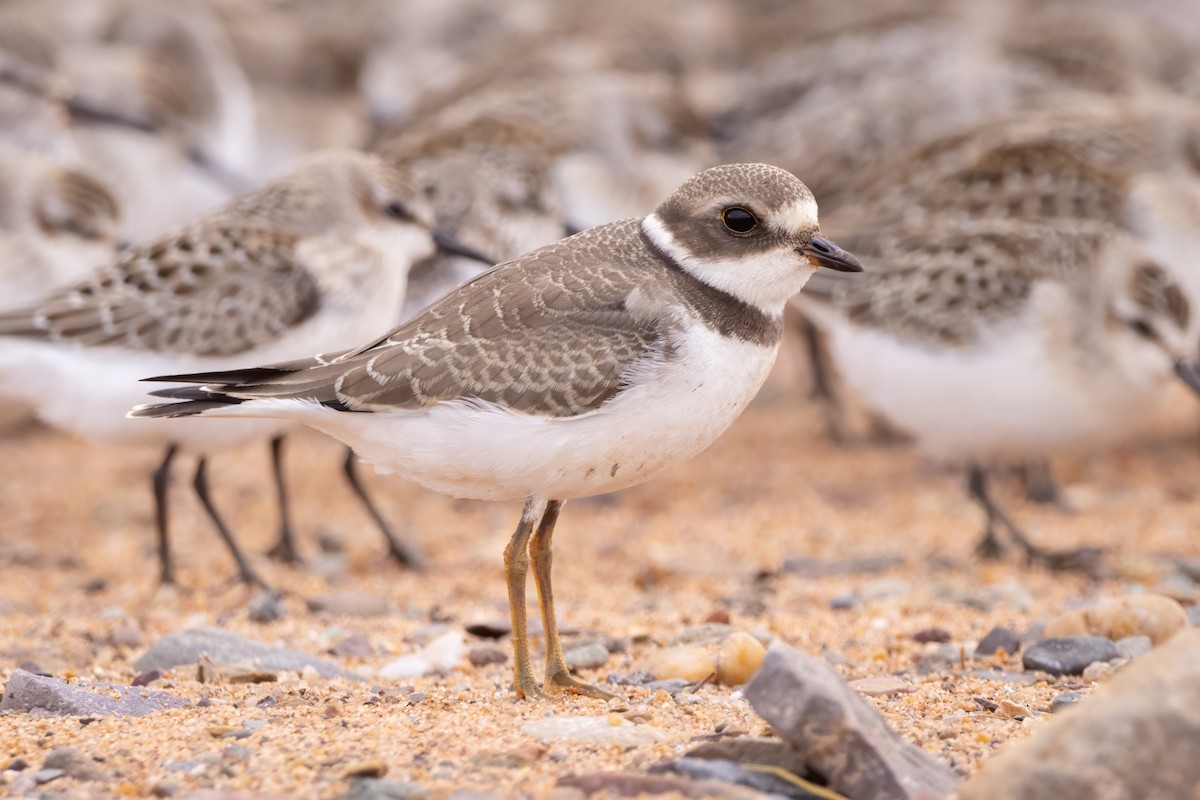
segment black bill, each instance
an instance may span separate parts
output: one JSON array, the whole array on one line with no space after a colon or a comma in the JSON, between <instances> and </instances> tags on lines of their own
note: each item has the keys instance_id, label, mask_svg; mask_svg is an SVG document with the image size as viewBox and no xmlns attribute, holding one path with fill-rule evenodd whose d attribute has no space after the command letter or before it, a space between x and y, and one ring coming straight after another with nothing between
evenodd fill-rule
<instances>
[{"instance_id":1,"label":"black bill","mask_svg":"<svg viewBox=\"0 0 1200 800\"><path fill-rule=\"evenodd\" d=\"M490 266L496 264L498 261L460 242L450 235L434 229L432 236L439 252L449 255L456 255L484 263Z\"/></svg>"},{"instance_id":2,"label":"black bill","mask_svg":"<svg viewBox=\"0 0 1200 800\"><path fill-rule=\"evenodd\" d=\"M801 250L814 265L842 272L863 272L863 267L857 258L837 245L819 236L814 236Z\"/></svg>"},{"instance_id":3,"label":"black bill","mask_svg":"<svg viewBox=\"0 0 1200 800\"><path fill-rule=\"evenodd\" d=\"M1185 360L1181 360L1175 363L1174 370L1175 374L1191 389L1198 394L1200 394L1200 372L1195 364Z\"/></svg>"}]
</instances>

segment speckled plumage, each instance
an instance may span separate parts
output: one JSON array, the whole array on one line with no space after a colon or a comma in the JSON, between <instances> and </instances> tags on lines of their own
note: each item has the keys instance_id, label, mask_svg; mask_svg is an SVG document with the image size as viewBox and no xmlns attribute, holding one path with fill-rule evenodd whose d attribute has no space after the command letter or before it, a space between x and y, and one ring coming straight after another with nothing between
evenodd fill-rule
<instances>
[{"instance_id":1,"label":"speckled plumage","mask_svg":"<svg viewBox=\"0 0 1200 800\"><path fill-rule=\"evenodd\" d=\"M80 284L52 296L28 310L0 315L0 335L190 357L216 357L248 352L273 342L320 311L324 296L347 282L336 280L339 273L352 272L358 265L340 263L336 256L357 256L368 265L373 257L369 251L347 252L344 245L321 250L311 244L325 236L353 238L358 227L387 224L383 208L392 198L418 209L423 202L404 178L375 159L357 154L333 154L314 158L283 179L276 181L177 233L128 250ZM365 295L372 287L363 285L355 290Z\"/></svg>"}]
</instances>

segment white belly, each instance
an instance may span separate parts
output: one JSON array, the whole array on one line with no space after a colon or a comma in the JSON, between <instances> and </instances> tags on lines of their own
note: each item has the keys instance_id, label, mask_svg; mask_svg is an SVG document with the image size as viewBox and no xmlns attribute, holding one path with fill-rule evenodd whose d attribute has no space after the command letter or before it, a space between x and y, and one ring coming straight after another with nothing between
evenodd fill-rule
<instances>
[{"instance_id":1,"label":"white belly","mask_svg":"<svg viewBox=\"0 0 1200 800\"><path fill-rule=\"evenodd\" d=\"M1062 451L1092 450L1107 447L1137 431L1153 415L1155 402L1166 395L1166 387L1145 387L1140 391L1124 391L1117 381L1071 369L1064 359L1052 357L1036 327L1018 322L1013 329L997 334L977 346L960 350L938 349L900 341L881 333L841 323L828 327L834 360L847 385L865 405L914 436L921 450L934 457L954 461L1016 461L1046 457Z\"/></svg>"},{"instance_id":2,"label":"white belly","mask_svg":"<svg viewBox=\"0 0 1200 800\"><path fill-rule=\"evenodd\" d=\"M235 407L240 413L282 415L301 420L346 443L379 472L398 474L439 492L460 497L493 500L513 500L535 495L561 500L615 490L645 481L664 469L691 458L713 442L745 408L767 377L778 349L728 339L697 325L682 338L674 361L654 367L643 380L593 412L570 418L552 419L511 413L493 405L455 401L424 410L377 413L343 413L297 401L255 401Z\"/></svg>"},{"instance_id":3,"label":"white belly","mask_svg":"<svg viewBox=\"0 0 1200 800\"><path fill-rule=\"evenodd\" d=\"M193 453L210 453L256 438L266 438L286 428L289 423L271 420L126 419L125 414L136 404L162 401L146 394L159 386L139 381L148 376L206 369L206 363L222 369L237 366L228 360L198 359L183 361L145 353L133 353L112 348L85 348L13 339L0 341L0 394L29 403L44 423L92 440L116 444L164 447L171 442Z\"/></svg>"}]
</instances>

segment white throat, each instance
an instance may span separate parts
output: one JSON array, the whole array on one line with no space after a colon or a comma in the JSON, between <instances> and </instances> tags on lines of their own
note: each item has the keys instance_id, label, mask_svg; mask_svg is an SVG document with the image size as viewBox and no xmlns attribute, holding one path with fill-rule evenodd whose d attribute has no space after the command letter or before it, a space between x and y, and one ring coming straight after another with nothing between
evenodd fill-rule
<instances>
[{"instance_id":1,"label":"white throat","mask_svg":"<svg viewBox=\"0 0 1200 800\"><path fill-rule=\"evenodd\" d=\"M661 250L695 278L740 300L775 318L779 317L789 299L799 292L816 268L810 265L797 254L787 250L768 251L733 259L710 259L697 257L677 241L656 214L652 213L643 219L642 231Z\"/></svg>"}]
</instances>

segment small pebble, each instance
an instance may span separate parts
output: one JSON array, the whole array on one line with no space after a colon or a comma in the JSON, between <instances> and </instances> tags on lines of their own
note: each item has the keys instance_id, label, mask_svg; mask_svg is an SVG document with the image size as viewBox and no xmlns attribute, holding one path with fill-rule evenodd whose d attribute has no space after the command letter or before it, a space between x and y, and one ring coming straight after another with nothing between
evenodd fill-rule
<instances>
[{"instance_id":1,"label":"small pebble","mask_svg":"<svg viewBox=\"0 0 1200 800\"><path fill-rule=\"evenodd\" d=\"M934 627L919 630L912 634L913 641L923 644L932 643L948 643L951 639L951 634L946 629Z\"/></svg>"},{"instance_id":2,"label":"small pebble","mask_svg":"<svg viewBox=\"0 0 1200 800\"><path fill-rule=\"evenodd\" d=\"M1115 645L1110 639L1094 636L1068 636L1066 637L1048 638L1036 643L1027 649L1023 657L1023 664L1026 670L1038 670L1055 675L1080 675L1088 665L1098 661L1107 661L1119 656Z\"/></svg>"},{"instance_id":3,"label":"small pebble","mask_svg":"<svg viewBox=\"0 0 1200 800\"><path fill-rule=\"evenodd\" d=\"M144 687L158 680L162 679L163 675L162 671L158 669L152 669L138 674L130 684L135 687Z\"/></svg>"},{"instance_id":4,"label":"small pebble","mask_svg":"<svg viewBox=\"0 0 1200 800\"><path fill-rule=\"evenodd\" d=\"M715 623L727 625L731 623L731 617L729 611L723 608L716 608L707 615L704 620L705 623Z\"/></svg>"},{"instance_id":5,"label":"small pebble","mask_svg":"<svg viewBox=\"0 0 1200 800\"><path fill-rule=\"evenodd\" d=\"M23 771L29 767L29 763L23 758L16 758L9 762L4 768L5 770L18 771Z\"/></svg>"},{"instance_id":6,"label":"small pebble","mask_svg":"<svg viewBox=\"0 0 1200 800\"><path fill-rule=\"evenodd\" d=\"M357 762L350 765L344 770L343 775L346 779L359 778L379 778L383 777L387 774L388 768L387 764L380 759L372 759L367 761Z\"/></svg>"},{"instance_id":7,"label":"small pebble","mask_svg":"<svg viewBox=\"0 0 1200 800\"><path fill-rule=\"evenodd\" d=\"M274 590L264 590L256 593L248 603L248 617L251 621L259 623L266 623L283 619L284 611L281 594Z\"/></svg>"},{"instance_id":8,"label":"small pebble","mask_svg":"<svg viewBox=\"0 0 1200 800\"><path fill-rule=\"evenodd\" d=\"M1019 652L1021 645L1021 636L1015 631L1005 627L995 627L986 634L979 642L975 649L975 657L987 657L992 656L1002 651L1010 656Z\"/></svg>"},{"instance_id":9,"label":"small pebble","mask_svg":"<svg viewBox=\"0 0 1200 800\"><path fill-rule=\"evenodd\" d=\"M476 667L482 667L494 664L502 664L508 662L509 651L505 648L490 644L482 644L469 647L467 655L471 664Z\"/></svg>"},{"instance_id":10,"label":"small pebble","mask_svg":"<svg viewBox=\"0 0 1200 800\"><path fill-rule=\"evenodd\" d=\"M846 593L834 597L830 599L829 603L831 610L850 610L856 608L859 604L859 600L856 594L850 593Z\"/></svg>"},{"instance_id":11,"label":"small pebble","mask_svg":"<svg viewBox=\"0 0 1200 800\"><path fill-rule=\"evenodd\" d=\"M577 671L583 669L595 669L603 666L609 658L609 650L602 644L596 642L569 649L564 652L565 660L572 671Z\"/></svg>"},{"instance_id":12,"label":"small pebble","mask_svg":"<svg viewBox=\"0 0 1200 800\"><path fill-rule=\"evenodd\" d=\"M1079 692L1071 691L1058 694L1051 700L1050 707L1051 712L1056 714L1069 707L1078 703L1083 700L1083 696Z\"/></svg>"}]
</instances>

